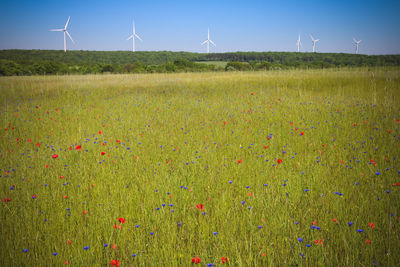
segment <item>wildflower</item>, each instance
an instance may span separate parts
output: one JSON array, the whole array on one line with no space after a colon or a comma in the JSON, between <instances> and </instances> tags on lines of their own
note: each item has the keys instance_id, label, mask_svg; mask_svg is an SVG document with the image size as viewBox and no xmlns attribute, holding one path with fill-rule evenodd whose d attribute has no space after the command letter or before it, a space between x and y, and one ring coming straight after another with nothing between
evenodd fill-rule
<instances>
[{"instance_id":1,"label":"wildflower","mask_svg":"<svg viewBox=\"0 0 400 267\"><path fill-rule=\"evenodd\" d=\"M213 232L214 235L217 235L219 233L217 232Z\"/></svg>"},{"instance_id":2,"label":"wildflower","mask_svg":"<svg viewBox=\"0 0 400 267\"><path fill-rule=\"evenodd\" d=\"M58 158L58 155L57 154L53 154L52 157L53 159Z\"/></svg>"},{"instance_id":3,"label":"wildflower","mask_svg":"<svg viewBox=\"0 0 400 267\"><path fill-rule=\"evenodd\" d=\"M203 210L204 208L203 204L197 204L196 207L198 209Z\"/></svg>"},{"instance_id":4,"label":"wildflower","mask_svg":"<svg viewBox=\"0 0 400 267\"><path fill-rule=\"evenodd\" d=\"M121 217L117 220L119 220L119 222L123 224L123 222L124 224L126 220L122 217Z\"/></svg>"},{"instance_id":5,"label":"wildflower","mask_svg":"<svg viewBox=\"0 0 400 267\"><path fill-rule=\"evenodd\" d=\"M34 193L32 196L32 199L36 199L37 197L36 193L35 195Z\"/></svg>"},{"instance_id":6,"label":"wildflower","mask_svg":"<svg viewBox=\"0 0 400 267\"><path fill-rule=\"evenodd\" d=\"M192 263L193 263L197 264L201 262L200 258L196 257L193 257L192 259Z\"/></svg>"},{"instance_id":7,"label":"wildflower","mask_svg":"<svg viewBox=\"0 0 400 267\"><path fill-rule=\"evenodd\" d=\"M72 242L69 240L67 240L67 244L70 245Z\"/></svg>"},{"instance_id":8,"label":"wildflower","mask_svg":"<svg viewBox=\"0 0 400 267\"><path fill-rule=\"evenodd\" d=\"M279 158L277 161L278 164L281 164L282 162L281 158L280 160Z\"/></svg>"},{"instance_id":9,"label":"wildflower","mask_svg":"<svg viewBox=\"0 0 400 267\"><path fill-rule=\"evenodd\" d=\"M82 213L85 215L88 213L85 209Z\"/></svg>"},{"instance_id":10,"label":"wildflower","mask_svg":"<svg viewBox=\"0 0 400 267\"><path fill-rule=\"evenodd\" d=\"M51 254L54 256L58 255L58 253L56 252Z\"/></svg>"},{"instance_id":11,"label":"wildflower","mask_svg":"<svg viewBox=\"0 0 400 267\"><path fill-rule=\"evenodd\" d=\"M102 131L97 132L101 135L102 133Z\"/></svg>"},{"instance_id":12,"label":"wildflower","mask_svg":"<svg viewBox=\"0 0 400 267\"><path fill-rule=\"evenodd\" d=\"M301 238L296 239L300 242L303 242L303 239Z\"/></svg>"},{"instance_id":13,"label":"wildflower","mask_svg":"<svg viewBox=\"0 0 400 267\"><path fill-rule=\"evenodd\" d=\"M75 149L78 151L81 151L81 146L79 145L77 145Z\"/></svg>"},{"instance_id":14,"label":"wildflower","mask_svg":"<svg viewBox=\"0 0 400 267\"><path fill-rule=\"evenodd\" d=\"M26 253L27 251L28 253L28 249L23 249L22 251Z\"/></svg>"},{"instance_id":15,"label":"wildflower","mask_svg":"<svg viewBox=\"0 0 400 267\"><path fill-rule=\"evenodd\" d=\"M337 222L337 219L335 218L334 217L333 222Z\"/></svg>"},{"instance_id":16,"label":"wildflower","mask_svg":"<svg viewBox=\"0 0 400 267\"><path fill-rule=\"evenodd\" d=\"M115 244L113 244L112 243L111 248L115 250L117 247L117 245Z\"/></svg>"},{"instance_id":17,"label":"wildflower","mask_svg":"<svg viewBox=\"0 0 400 267\"><path fill-rule=\"evenodd\" d=\"M87 246L86 246L82 249L87 250L91 247Z\"/></svg>"},{"instance_id":18,"label":"wildflower","mask_svg":"<svg viewBox=\"0 0 400 267\"><path fill-rule=\"evenodd\" d=\"M353 222L348 222L348 225L351 226L353 225Z\"/></svg>"},{"instance_id":19,"label":"wildflower","mask_svg":"<svg viewBox=\"0 0 400 267\"><path fill-rule=\"evenodd\" d=\"M371 229L375 228L375 224L371 222L370 224L369 222L369 227L373 228Z\"/></svg>"},{"instance_id":20,"label":"wildflower","mask_svg":"<svg viewBox=\"0 0 400 267\"><path fill-rule=\"evenodd\" d=\"M239 165L240 164L242 163L242 159L241 159L237 161Z\"/></svg>"},{"instance_id":21,"label":"wildflower","mask_svg":"<svg viewBox=\"0 0 400 267\"><path fill-rule=\"evenodd\" d=\"M120 229L122 226L114 224L114 226L112 226L116 229Z\"/></svg>"},{"instance_id":22,"label":"wildflower","mask_svg":"<svg viewBox=\"0 0 400 267\"><path fill-rule=\"evenodd\" d=\"M357 232L361 232L360 233L364 231L363 229L357 229Z\"/></svg>"},{"instance_id":23,"label":"wildflower","mask_svg":"<svg viewBox=\"0 0 400 267\"><path fill-rule=\"evenodd\" d=\"M369 245L371 244L371 241L368 239L367 240L366 238L365 243Z\"/></svg>"},{"instance_id":24,"label":"wildflower","mask_svg":"<svg viewBox=\"0 0 400 267\"><path fill-rule=\"evenodd\" d=\"M105 152L101 152L101 154L102 156L106 154Z\"/></svg>"},{"instance_id":25,"label":"wildflower","mask_svg":"<svg viewBox=\"0 0 400 267\"><path fill-rule=\"evenodd\" d=\"M118 260L111 260L111 265L114 266L119 266L120 265Z\"/></svg>"},{"instance_id":26,"label":"wildflower","mask_svg":"<svg viewBox=\"0 0 400 267\"><path fill-rule=\"evenodd\" d=\"M304 133L302 132L300 132L300 136L304 135Z\"/></svg>"}]
</instances>

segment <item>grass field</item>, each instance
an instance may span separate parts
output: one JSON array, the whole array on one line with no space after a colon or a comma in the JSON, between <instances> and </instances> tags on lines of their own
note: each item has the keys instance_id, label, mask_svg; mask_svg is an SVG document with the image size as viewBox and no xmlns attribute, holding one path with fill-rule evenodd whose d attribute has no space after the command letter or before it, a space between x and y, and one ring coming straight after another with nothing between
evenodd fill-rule
<instances>
[{"instance_id":1,"label":"grass field","mask_svg":"<svg viewBox=\"0 0 400 267\"><path fill-rule=\"evenodd\" d=\"M205 73L23 77L0 77L1 122L0 137L0 235L1 239L0 266L53 266L67 264L78 266L188 266L200 261L199 266L283 266L287 265L312 266L396 266L400 261L400 70L394 69L348 69L283 71L248 73Z\"/></svg>"}]
</instances>

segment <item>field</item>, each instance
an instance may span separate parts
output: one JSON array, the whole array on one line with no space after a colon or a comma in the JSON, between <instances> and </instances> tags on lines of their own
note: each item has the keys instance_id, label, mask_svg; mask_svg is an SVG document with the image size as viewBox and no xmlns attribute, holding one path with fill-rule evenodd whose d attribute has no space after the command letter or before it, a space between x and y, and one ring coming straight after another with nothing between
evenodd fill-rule
<instances>
[{"instance_id":1,"label":"field","mask_svg":"<svg viewBox=\"0 0 400 267\"><path fill-rule=\"evenodd\" d=\"M0 266L56 266L66 264L77 266L182 266L219 266L224 264L236 266L372 266L394 266L400 262L400 71L396 68L347 69L217 73L6 77L0 78L1 103L0 114L0 212Z\"/></svg>"}]
</instances>

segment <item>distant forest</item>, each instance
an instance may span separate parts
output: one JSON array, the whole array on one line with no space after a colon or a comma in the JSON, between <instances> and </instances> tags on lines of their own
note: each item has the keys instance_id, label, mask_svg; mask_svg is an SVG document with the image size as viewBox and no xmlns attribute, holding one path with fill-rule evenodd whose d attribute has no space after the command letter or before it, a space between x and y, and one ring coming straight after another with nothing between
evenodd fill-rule
<instances>
[{"instance_id":1,"label":"distant forest","mask_svg":"<svg viewBox=\"0 0 400 267\"><path fill-rule=\"evenodd\" d=\"M321 68L354 67L400 66L400 55L368 55L337 53L256 52L212 53L208 54L185 52L155 51L73 51L47 50L0 50L0 76L29 75L79 74L102 73L148 73L181 72L222 71L252 71L265 70ZM225 62L227 64L215 64L216 61Z\"/></svg>"}]
</instances>

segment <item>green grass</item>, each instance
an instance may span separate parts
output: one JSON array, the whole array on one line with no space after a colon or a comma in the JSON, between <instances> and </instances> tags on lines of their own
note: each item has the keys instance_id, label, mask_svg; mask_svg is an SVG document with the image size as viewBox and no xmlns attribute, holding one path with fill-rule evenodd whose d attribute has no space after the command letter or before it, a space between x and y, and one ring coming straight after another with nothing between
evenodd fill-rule
<instances>
[{"instance_id":1,"label":"green grass","mask_svg":"<svg viewBox=\"0 0 400 267\"><path fill-rule=\"evenodd\" d=\"M10 77L0 78L0 151L0 220L0 262L2 266L26 266L60 265L67 261L76 266L110 265L112 260L118 260L121 266L189 266L193 257L200 257L202 266L212 263L222 266L221 257L227 257L231 265L243 266L292 265L369 266L373 264L391 266L400 261L400 185L399 163L400 73L398 68L386 69L369 69L217 73ZM127 220L123 225L118 220L121 216ZM195 207L203 203L204 211ZM322 240L322 244L316 244L313 240ZM75 149L80 144L82 151Z\"/></svg>"}]
</instances>

